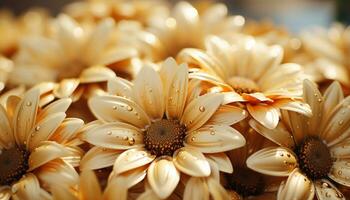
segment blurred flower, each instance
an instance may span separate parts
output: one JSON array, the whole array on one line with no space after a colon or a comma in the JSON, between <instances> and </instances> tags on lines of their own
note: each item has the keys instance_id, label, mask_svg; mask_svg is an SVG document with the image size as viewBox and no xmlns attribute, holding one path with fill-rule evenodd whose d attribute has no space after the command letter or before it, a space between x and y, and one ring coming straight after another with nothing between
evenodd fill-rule
<instances>
[{"instance_id":1,"label":"blurred flower","mask_svg":"<svg viewBox=\"0 0 350 200\"><path fill-rule=\"evenodd\" d=\"M206 44L206 51L190 48L182 50L177 57L177 61L189 63L189 67L195 68L191 70L190 77L202 80L219 87L213 89L214 93L216 90L225 92L225 102L228 103L238 102L244 105L254 119L270 129L275 128L279 121L279 115L280 109L292 110L307 114L311 114L310 108L305 104L300 102L302 93L302 81L305 76L300 66L294 63L280 64L283 55L283 51L280 46L268 46L249 37L245 36L240 36L233 38L236 43L232 44L225 40L215 36L207 37Z\"/></svg>"},{"instance_id":2,"label":"blurred flower","mask_svg":"<svg viewBox=\"0 0 350 200\"><path fill-rule=\"evenodd\" d=\"M65 118L65 113L71 102L69 99L63 99L54 102L45 107L39 107L39 90L37 88L29 90L22 98L15 96L9 96L5 108L2 104L0 107L1 124L0 139L0 196L6 199L10 198L19 199L45 199L50 198L49 190L58 185L74 186L77 183L79 176L73 167L79 163L82 152L77 146L82 142L76 138L77 130L83 125L83 121L73 118Z\"/></svg>"},{"instance_id":3,"label":"blurred flower","mask_svg":"<svg viewBox=\"0 0 350 200\"><path fill-rule=\"evenodd\" d=\"M280 146L265 148L255 153L248 158L247 163L248 167L261 173L274 176L289 177L286 181L281 183L278 193L278 199L289 200L313 199L316 193L317 199L323 199L327 198L336 199L345 199L344 196L329 179L341 185L350 186L349 177L350 171L348 158L350 150L349 141L349 122L350 118L349 111L349 98L344 99L342 91L339 84L335 82L328 88L323 97L312 81L305 80L304 83L304 99L311 107L313 112L313 116L309 118L294 112L283 112L286 125L291 131L285 128L279 131L267 129L257 123L251 121L251 126L258 132Z\"/></svg>"},{"instance_id":4,"label":"blurred flower","mask_svg":"<svg viewBox=\"0 0 350 200\"><path fill-rule=\"evenodd\" d=\"M111 176L117 179L124 178L124 184L129 188L141 181L146 177L155 195L163 199L171 195L180 181L180 172L192 177L208 177L208 179L190 179L188 185L201 188L204 180L212 185L212 195L228 195L216 179L212 178L214 172L208 160L213 159L215 168L218 161L218 167L221 171L232 172L232 167L229 160L224 152L233 149L243 146L245 142L244 137L229 125L246 118L246 113L242 109L232 106L221 106L223 98L222 94L206 94L199 97L200 88L197 81L188 81L188 70L185 64L178 65L173 59L167 59L158 73L148 65L143 67L133 83L121 78L111 79L108 84L109 95L92 97L89 101L89 106L92 112L103 124L93 123L88 130L82 135L82 139L95 146L86 153L81 163L81 169L98 169L114 165ZM190 190L183 195L205 195Z\"/></svg>"},{"instance_id":5,"label":"blurred flower","mask_svg":"<svg viewBox=\"0 0 350 200\"><path fill-rule=\"evenodd\" d=\"M13 62L11 60L4 57L0 56L0 91L2 91L4 89L6 81L7 81L9 73L10 73L13 68Z\"/></svg>"}]
</instances>

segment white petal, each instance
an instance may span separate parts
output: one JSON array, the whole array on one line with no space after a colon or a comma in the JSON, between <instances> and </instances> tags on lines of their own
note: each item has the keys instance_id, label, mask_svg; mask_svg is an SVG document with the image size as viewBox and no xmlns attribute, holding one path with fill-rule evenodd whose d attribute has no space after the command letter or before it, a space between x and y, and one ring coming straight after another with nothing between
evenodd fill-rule
<instances>
[{"instance_id":1,"label":"white petal","mask_svg":"<svg viewBox=\"0 0 350 200\"><path fill-rule=\"evenodd\" d=\"M0 148L6 147L4 148L9 148L14 145L14 138L11 126L6 111L3 107L4 106L0 105Z\"/></svg>"},{"instance_id":2,"label":"white petal","mask_svg":"<svg viewBox=\"0 0 350 200\"><path fill-rule=\"evenodd\" d=\"M52 140L62 144L70 141L76 138L78 132L77 131L84 126L84 121L80 119L76 118L65 118L56 131L51 135L50 140Z\"/></svg>"},{"instance_id":3,"label":"white petal","mask_svg":"<svg viewBox=\"0 0 350 200\"><path fill-rule=\"evenodd\" d=\"M265 148L256 152L249 157L246 162L248 167L256 171L267 175L276 176L288 176L297 166L297 159L293 152L287 148L277 147L268 147L270 148Z\"/></svg>"},{"instance_id":4,"label":"white petal","mask_svg":"<svg viewBox=\"0 0 350 200\"><path fill-rule=\"evenodd\" d=\"M68 109L72 102L72 100L68 98L62 98L64 99L60 99L52 103L47 106L42 110L38 113L37 120L38 121L39 121L48 116L49 115L50 115L61 112L65 113Z\"/></svg>"},{"instance_id":5,"label":"white petal","mask_svg":"<svg viewBox=\"0 0 350 200\"><path fill-rule=\"evenodd\" d=\"M99 169L112 166L119 155L120 155L121 151L109 149L106 149L98 147L92 147L84 156L81 160L80 165L80 169L83 170L92 170Z\"/></svg>"},{"instance_id":6,"label":"white petal","mask_svg":"<svg viewBox=\"0 0 350 200\"><path fill-rule=\"evenodd\" d=\"M142 193L142 194L138 196L136 200L161 200L153 190L146 190L146 191Z\"/></svg>"},{"instance_id":7,"label":"white petal","mask_svg":"<svg viewBox=\"0 0 350 200\"><path fill-rule=\"evenodd\" d=\"M192 131L197 129L201 127L204 123L208 121L217 110L222 102L223 98L223 96L219 94L206 94L201 96L189 103L186 107L183 115L181 119L181 122L186 125L187 131Z\"/></svg>"},{"instance_id":8,"label":"white petal","mask_svg":"<svg viewBox=\"0 0 350 200\"><path fill-rule=\"evenodd\" d=\"M334 162L332 167L328 175L331 179L340 184L350 187L350 163L349 159L342 159Z\"/></svg>"},{"instance_id":9,"label":"white petal","mask_svg":"<svg viewBox=\"0 0 350 200\"><path fill-rule=\"evenodd\" d=\"M134 99L143 109L148 115L152 119L160 119L163 117L165 105L164 104L164 98L162 82L157 72L153 69L147 66L143 67L134 81L134 87L133 89Z\"/></svg>"},{"instance_id":10,"label":"white petal","mask_svg":"<svg viewBox=\"0 0 350 200\"><path fill-rule=\"evenodd\" d=\"M80 83L81 82L77 79L64 79L54 88L53 93L57 98L63 98L70 97L78 87Z\"/></svg>"},{"instance_id":11,"label":"white petal","mask_svg":"<svg viewBox=\"0 0 350 200\"><path fill-rule=\"evenodd\" d=\"M218 166L220 171L227 173L232 173L233 171L233 167L229 158L226 154L227 153L217 153L213 154L206 154L207 159L213 160L217 165Z\"/></svg>"},{"instance_id":12,"label":"white petal","mask_svg":"<svg viewBox=\"0 0 350 200\"><path fill-rule=\"evenodd\" d=\"M311 200L313 199L315 194L315 190L313 184L305 175L301 174L299 170L295 169L289 176L286 183L282 183L280 187L277 195L277 199L280 200Z\"/></svg>"},{"instance_id":13,"label":"white petal","mask_svg":"<svg viewBox=\"0 0 350 200\"><path fill-rule=\"evenodd\" d=\"M147 175L148 179L148 181L153 190L161 199L165 199L167 198L172 194L180 180L180 174L178 170L176 168L172 161L172 158L161 158L157 160L156 160L149 166Z\"/></svg>"},{"instance_id":14,"label":"white petal","mask_svg":"<svg viewBox=\"0 0 350 200\"><path fill-rule=\"evenodd\" d=\"M209 191L213 199L229 199L229 196L225 188L221 185L219 181L214 179L215 178L209 178L207 179L207 183L209 190Z\"/></svg>"},{"instance_id":15,"label":"white petal","mask_svg":"<svg viewBox=\"0 0 350 200\"><path fill-rule=\"evenodd\" d=\"M225 105L221 106L219 108L208 121L207 124L217 124L232 125L244 119L248 116L248 114L245 110L235 106Z\"/></svg>"},{"instance_id":16,"label":"white petal","mask_svg":"<svg viewBox=\"0 0 350 200\"><path fill-rule=\"evenodd\" d=\"M132 98L132 92L133 84L127 80L117 77L113 79L110 79L108 82L107 89L108 93L113 95L120 96L130 99Z\"/></svg>"},{"instance_id":17,"label":"white petal","mask_svg":"<svg viewBox=\"0 0 350 200\"><path fill-rule=\"evenodd\" d=\"M253 118L266 127L270 129L274 129L278 124L279 120L279 113L277 109L272 106L264 105L253 105L249 104L248 103L247 108L249 112L252 116Z\"/></svg>"},{"instance_id":18,"label":"white petal","mask_svg":"<svg viewBox=\"0 0 350 200\"><path fill-rule=\"evenodd\" d=\"M96 176L93 171L87 170L83 170L80 175L79 191L80 193L79 197L83 199L90 200L97 200L102 199L102 194L98 180Z\"/></svg>"},{"instance_id":19,"label":"white petal","mask_svg":"<svg viewBox=\"0 0 350 200\"><path fill-rule=\"evenodd\" d=\"M97 128L87 131L82 135L82 139L94 145L101 147L112 149L117 149L121 150L124 149L128 149L143 146L143 135L141 131L137 128L131 125L119 122L113 123L107 123L102 125Z\"/></svg>"},{"instance_id":20,"label":"white petal","mask_svg":"<svg viewBox=\"0 0 350 200\"><path fill-rule=\"evenodd\" d=\"M92 83L103 82L107 82L108 80L113 78L116 77L115 73L110 69L106 67L98 66L93 66L95 67L90 67L86 69L83 71L82 72L79 78L81 83Z\"/></svg>"},{"instance_id":21,"label":"white petal","mask_svg":"<svg viewBox=\"0 0 350 200\"><path fill-rule=\"evenodd\" d=\"M187 183L185 188L183 200L191 200L198 199L205 200L209 200L209 191L208 186L203 179L194 177L191 177Z\"/></svg>"},{"instance_id":22,"label":"white petal","mask_svg":"<svg viewBox=\"0 0 350 200\"><path fill-rule=\"evenodd\" d=\"M333 109L338 104L344 99L344 95L341 87L339 83L337 82L333 82L327 89L324 94L324 115L326 115L330 113Z\"/></svg>"},{"instance_id":23,"label":"white petal","mask_svg":"<svg viewBox=\"0 0 350 200\"><path fill-rule=\"evenodd\" d=\"M173 161L177 169L186 174L196 177L205 177L210 175L211 169L210 171L210 166L204 155L199 151L192 148L186 147L182 147L184 148L179 149L175 152L173 156L174 160Z\"/></svg>"},{"instance_id":24,"label":"white petal","mask_svg":"<svg viewBox=\"0 0 350 200\"><path fill-rule=\"evenodd\" d=\"M12 186L12 192L15 193L11 196L15 199L40 199L40 194L41 190L39 182L34 174L26 174L26 176L25 176Z\"/></svg>"},{"instance_id":25,"label":"white petal","mask_svg":"<svg viewBox=\"0 0 350 200\"><path fill-rule=\"evenodd\" d=\"M170 119L180 119L184 110L185 105L187 96L188 88L188 69L187 65L180 65L174 76L167 89L166 104L166 114L169 120Z\"/></svg>"},{"instance_id":26,"label":"white petal","mask_svg":"<svg viewBox=\"0 0 350 200\"><path fill-rule=\"evenodd\" d=\"M116 174L116 175L127 171L133 169L146 165L152 162L155 158L156 157L152 155L146 151L141 149L131 149L126 151L119 155L119 156L115 162L113 170Z\"/></svg>"},{"instance_id":27,"label":"white petal","mask_svg":"<svg viewBox=\"0 0 350 200\"><path fill-rule=\"evenodd\" d=\"M95 96L90 99L88 103L90 109L95 116L99 119L106 122L111 122L120 121L129 123L134 125L140 128L145 128L146 125L150 124L150 120L144 110L138 105L134 102L125 98L121 97L113 96Z\"/></svg>"},{"instance_id":28,"label":"white petal","mask_svg":"<svg viewBox=\"0 0 350 200\"><path fill-rule=\"evenodd\" d=\"M204 153L215 153L227 151L241 147L245 145L245 138L236 130L229 126L210 125L206 125L199 129L190 133L186 137L186 141L185 145L188 145L199 150Z\"/></svg>"},{"instance_id":29,"label":"white petal","mask_svg":"<svg viewBox=\"0 0 350 200\"><path fill-rule=\"evenodd\" d=\"M332 199L343 200L347 199L344 196L332 183L325 179L321 179L323 180L317 180L314 182L315 190L316 188L316 193L318 200L328 200Z\"/></svg>"},{"instance_id":30,"label":"white petal","mask_svg":"<svg viewBox=\"0 0 350 200\"><path fill-rule=\"evenodd\" d=\"M109 180L117 178L120 179L120 178L123 179L123 183L125 184L127 188L130 188L136 185L142 181L143 180L144 180L147 174L148 167L150 167L147 165L146 165L130 170L116 175L114 171L112 171L110 176L109 179Z\"/></svg>"}]
</instances>

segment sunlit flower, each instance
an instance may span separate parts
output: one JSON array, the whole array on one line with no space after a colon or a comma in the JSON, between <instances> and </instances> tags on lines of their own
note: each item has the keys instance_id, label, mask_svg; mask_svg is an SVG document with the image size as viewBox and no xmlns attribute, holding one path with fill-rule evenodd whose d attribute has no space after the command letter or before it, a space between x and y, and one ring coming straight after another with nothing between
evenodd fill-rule
<instances>
[{"instance_id":1,"label":"sunlit flower","mask_svg":"<svg viewBox=\"0 0 350 200\"><path fill-rule=\"evenodd\" d=\"M100 65L109 66L114 70L121 62L125 62L138 54L138 53L124 46L123 48L114 43L111 36L114 30L114 20L107 18L96 25L92 24L79 24L68 16L64 15L60 15L53 23L54 29L52 35L45 37L31 37L25 38L22 42L18 53L15 58L15 68L10 78L10 82L14 84L20 84L33 85L40 82L47 81L59 81L68 78L77 78L83 70L91 66ZM129 67L124 65L120 68L115 69L122 71Z\"/></svg>"},{"instance_id":2,"label":"sunlit flower","mask_svg":"<svg viewBox=\"0 0 350 200\"><path fill-rule=\"evenodd\" d=\"M349 92L350 88L350 74L349 69L350 63L349 59L350 53L350 28L339 24L333 24L330 29L316 28L302 32L300 38L302 42L302 47L297 55L294 56L293 61L301 64L305 67L307 74L309 74L311 79L321 84L327 81L338 80Z\"/></svg>"},{"instance_id":3,"label":"sunlit flower","mask_svg":"<svg viewBox=\"0 0 350 200\"><path fill-rule=\"evenodd\" d=\"M313 112L313 116L309 118L300 114L288 111L283 113L286 125L280 124L281 127L289 127L290 131L285 128L278 130L270 130L265 128L259 124L251 120L251 125L255 130L275 143L280 146L265 148L251 155L247 161L247 166L256 171L273 176L288 177L286 181L281 183L278 193L278 199L291 200L314 199L314 196L321 200L326 199L346 199L342 193L337 189L333 182L349 187L350 183L349 178L350 174L349 159L350 145L349 128L350 112L349 108L350 102L350 98L344 98L340 85L336 82L331 85L325 92L323 96L312 82L306 80L304 83L304 99L311 107Z\"/></svg>"},{"instance_id":4,"label":"sunlit flower","mask_svg":"<svg viewBox=\"0 0 350 200\"><path fill-rule=\"evenodd\" d=\"M57 185L74 186L77 182L79 177L74 168L79 161L81 156L81 151L76 145L81 144L80 140L75 137L79 128L83 126L83 121L73 118L66 118L65 112L71 103L70 99L63 99L54 102L44 107L39 107L39 90L35 88L28 91L22 98L15 96L8 97L6 107L0 105L0 163L0 197L7 199L11 198L16 199L47 199L50 195L48 192Z\"/></svg>"},{"instance_id":5,"label":"sunlit flower","mask_svg":"<svg viewBox=\"0 0 350 200\"><path fill-rule=\"evenodd\" d=\"M157 16L153 18L149 27L144 30L136 29L129 34L129 40L125 40L134 43L134 46L137 46L142 57L154 61L160 61L170 56L175 57L179 51L180 51L184 48L194 47L199 48L204 48L204 38L210 34L223 35L238 31L244 24L244 18L241 16L229 16L227 7L222 4L214 4L201 13L189 3L183 1L178 3L177 3L171 11L163 16ZM126 35L124 38L128 38Z\"/></svg>"},{"instance_id":6,"label":"sunlit flower","mask_svg":"<svg viewBox=\"0 0 350 200\"><path fill-rule=\"evenodd\" d=\"M217 165L221 171L232 172L232 167L228 158L224 152L245 145L245 138L229 125L246 118L246 111L233 106L223 105L223 95L218 93L212 94L206 94L199 96L200 90L197 80L189 81L187 65L183 64L179 65L172 59L166 59L158 73L148 65L143 67L133 83L121 78L111 79L108 84L109 96L95 96L89 100L89 106L93 114L104 123L100 125L96 124L90 126L91 128L82 135L82 139L95 146L86 153L81 163L81 170L103 168L114 165L111 175L116 179L123 178L125 183L129 188L141 181L147 176L147 180L154 193L160 198L166 198L170 196L179 183L181 172L191 177L210 177L213 172L208 160L221 163ZM211 178L210 181L213 186L216 195L225 195L225 191L216 180ZM192 187L203 187L199 183L204 184L198 179L193 179Z\"/></svg>"},{"instance_id":7,"label":"sunlit flower","mask_svg":"<svg viewBox=\"0 0 350 200\"><path fill-rule=\"evenodd\" d=\"M179 62L187 62L192 69L191 77L203 80L217 86L216 90L226 92L225 101L232 102L239 102L246 107L252 117L265 126L272 129L278 125L280 109L292 110L307 114L311 114L308 106L300 102L302 91L302 82L304 75L300 66L292 63L280 64L283 55L283 51L280 46L268 46L253 39L247 36L240 36L235 39L236 43L232 44L225 40L215 36L207 37L206 44L206 51L192 48L185 49L179 53L177 58Z\"/></svg>"}]
</instances>

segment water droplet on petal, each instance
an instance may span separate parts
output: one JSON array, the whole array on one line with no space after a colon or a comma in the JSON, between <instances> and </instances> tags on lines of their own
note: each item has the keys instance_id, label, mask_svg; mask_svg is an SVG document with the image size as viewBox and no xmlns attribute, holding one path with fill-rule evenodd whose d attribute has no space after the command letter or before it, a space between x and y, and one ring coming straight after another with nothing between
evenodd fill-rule
<instances>
[{"instance_id":1,"label":"water droplet on petal","mask_svg":"<svg viewBox=\"0 0 350 200\"><path fill-rule=\"evenodd\" d=\"M133 109L131 106L127 106L127 110L130 111L134 110Z\"/></svg>"},{"instance_id":2,"label":"water droplet on petal","mask_svg":"<svg viewBox=\"0 0 350 200\"><path fill-rule=\"evenodd\" d=\"M113 106L113 110L117 110L117 106Z\"/></svg>"},{"instance_id":3,"label":"water droplet on petal","mask_svg":"<svg viewBox=\"0 0 350 200\"><path fill-rule=\"evenodd\" d=\"M27 101L26 106L31 106L32 104L32 102L28 102Z\"/></svg>"},{"instance_id":4,"label":"water droplet on petal","mask_svg":"<svg viewBox=\"0 0 350 200\"><path fill-rule=\"evenodd\" d=\"M135 143L135 139L131 137L128 139L129 146L130 145L136 144Z\"/></svg>"},{"instance_id":5,"label":"water droplet on petal","mask_svg":"<svg viewBox=\"0 0 350 200\"><path fill-rule=\"evenodd\" d=\"M205 107L204 106L200 106L199 109L200 112L204 112L205 111Z\"/></svg>"},{"instance_id":6,"label":"water droplet on petal","mask_svg":"<svg viewBox=\"0 0 350 200\"><path fill-rule=\"evenodd\" d=\"M40 130L40 126L36 126L35 129L35 131L39 131Z\"/></svg>"}]
</instances>

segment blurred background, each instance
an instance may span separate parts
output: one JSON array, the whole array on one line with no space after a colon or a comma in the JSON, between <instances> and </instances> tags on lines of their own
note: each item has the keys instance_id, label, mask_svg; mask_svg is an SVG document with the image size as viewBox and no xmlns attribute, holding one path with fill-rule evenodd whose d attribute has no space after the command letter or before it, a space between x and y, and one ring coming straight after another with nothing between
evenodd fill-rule
<instances>
[{"instance_id":1,"label":"blurred background","mask_svg":"<svg viewBox=\"0 0 350 200\"><path fill-rule=\"evenodd\" d=\"M229 6L231 13L236 14L240 14L249 19L264 20L270 20L279 25L282 25L291 31L295 33L302 29L312 26L322 26L327 27L332 21L339 21L350 25L350 0L220 0ZM5 8L10 9L18 14L31 7L44 7L49 9L53 14L57 14L66 4L75 1L73 0L0 0L0 8ZM170 0L174 4L177 0Z\"/></svg>"}]
</instances>

